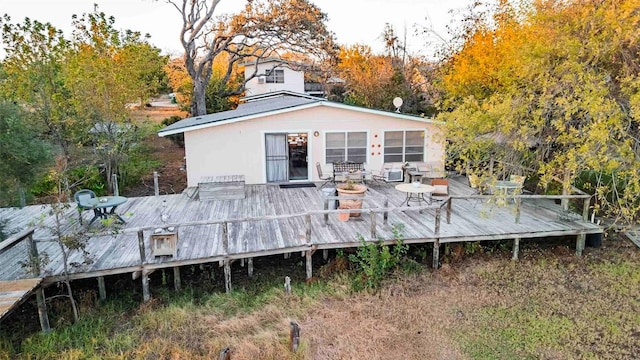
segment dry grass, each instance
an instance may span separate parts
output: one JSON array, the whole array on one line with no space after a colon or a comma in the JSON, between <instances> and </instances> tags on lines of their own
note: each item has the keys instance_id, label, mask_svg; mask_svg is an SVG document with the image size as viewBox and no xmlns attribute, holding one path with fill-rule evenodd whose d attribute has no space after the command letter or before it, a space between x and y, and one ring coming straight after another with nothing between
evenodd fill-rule
<instances>
[{"instance_id":1,"label":"dry grass","mask_svg":"<svg viewBox=\"0 0 640 360\"><path fill-rule=\"evenodd\" d=\"M186 294L166 296L160 295L150 304L142 305L130 316L125 315L106 338L118 336L122 342L104 343L99 350L70 347L55 350L59 358L170 359L216 359L220 350L228 346L233 349L233 359L496 359L529 358L556 359L578 358L637 359L640 353L640 251L623 241L606 241L603 249L588 249L584 258L576 258L571 249L561 246L544 250L524 247L521 261L511 262L509 253L497 253L464 259L453 265L445 265L438 271L426 270L414 275L397 275L375 293L351 293L351 277L334 271L345 267L341 263L318 273L333 273L332 279L309 286L295 283L293 295L286 297L279 284L270 285L255 293L239 290L230 294L209 294L195 299ZM301 329L301 347L296 354L289 351L289 323L292 319L299 322Z\"/></svg>"},{"instance_id":2,"label":"dry grass","mask_svg":"<svg viewBox=\"0 0 640 360\"><path fill-rule=\"evenodd\" d=\"M174 107L150 107L148 108L135 109L131 110L131 116L133 120L140 121L149 121L157 124L161 123L163 119L176 115L185 118L189 113L182 111L178 108Z\"/></svg>"}]
</instances>

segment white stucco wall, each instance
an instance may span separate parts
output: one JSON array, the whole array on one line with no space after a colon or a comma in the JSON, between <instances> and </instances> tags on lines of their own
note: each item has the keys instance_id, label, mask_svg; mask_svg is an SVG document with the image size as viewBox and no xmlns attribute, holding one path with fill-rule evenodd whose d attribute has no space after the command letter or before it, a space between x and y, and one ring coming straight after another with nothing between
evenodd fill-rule
<instances>
[{"instance_id":1,"label":"white stucco wall","mask_svg":"<svg viewBox=\"0 0 640 360\"><path fill-rule=\"evenodd\" d=\"M320 106L291 112L191 131L185 132L185 144L188 186L196 186L202 176L231 175L245 175L246 184L266 183L265 138L266 133L286 132L290 133L305 132L309 133L308 154L309 172L312 176L310 180L317 180L318 176L315 165L319 161L327 172L332 166L325 163L325 133L335 131L367 131L368 147L366 168L370 170L378 170L382 167L384 151L383 137L384 131L407 130L425 130L425 161L444 161L444 147L438 135L439 125L360 112ZM316 138L313 134L316 130L320 134Z\"/></svg>"},{"instance_id":2,"label":"white stucco wall","mask_svg":"<svg viewBox=\"0 0 640 360\"><path fill-rule=\"evenodd\" d=\"M245 96L255 95L272 92L285 90L300 93L304 93L304 73L301 71L295 71L283 64L275 68L275 69L284 71L284 83L267 83L266 80L263 84L259 83L259 77L255 77L248 82L247 83L245 89ZM276 61L258 64L258 75L263 75L275 65L277 64ZM254 71L254 65L245 65L245 77L248 78Z\"/></svg>"}]
</instances>

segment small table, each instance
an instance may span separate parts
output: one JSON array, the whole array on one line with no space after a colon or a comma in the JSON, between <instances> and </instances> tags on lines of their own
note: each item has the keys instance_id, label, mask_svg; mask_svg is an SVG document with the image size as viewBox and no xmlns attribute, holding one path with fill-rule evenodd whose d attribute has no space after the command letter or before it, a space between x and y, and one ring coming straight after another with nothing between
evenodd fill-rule
<instances>
[{"instance_id":1,"label":"small table","mask_svg":"<svg viewBox=\"0 0 640 360\"><path fill-rule=\"evenodd\" d=\"M89 224L90 225L99 218L107 219L110 216L115 216L123 225L127 222L115 212L116 208L120 205L124 203L128 200L126 197L118 196L104 196L106 197L101 197L90 199L85 203L94 209L95 214Z\"/></svg>"},{"instance_id":2,"label":"small table","mask_svg":"<svg viewBox=\"0 0 640 360\"><path fill-rule=\"evenodd\" d=\"M416 187L411 183L406 184L400 184L395 187L398 191L406 193L406 198L404 202L399 206L402 206L406 203L409 207L411 202L418 202L418 206L423 201L430 205L432 202L431 195L435 190L435 186L421 184ZM427 194L429 198L425 198L425 194Z\"/></svg>"},{"instance_id":3,"label":"small table","mask_svg":"<svg viewBox=\"0 0 640 360\"><path fill-rule=\"evenodd\" d=\"M505 196L512 195L517 195L518 189L522 189L522 184L517 182L507 181L496 181L492 186L495 190L496 195L501 195Z\"/></svg>"}]
</instances>

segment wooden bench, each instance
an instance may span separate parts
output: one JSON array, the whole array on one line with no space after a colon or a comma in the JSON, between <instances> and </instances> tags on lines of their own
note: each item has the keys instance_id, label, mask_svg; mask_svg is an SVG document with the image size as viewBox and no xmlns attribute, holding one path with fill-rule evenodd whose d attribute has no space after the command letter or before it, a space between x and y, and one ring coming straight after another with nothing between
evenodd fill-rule
<instances>
[{"instance_id":1,"label":"wooden bench","mask_svg":"<svg viewBox=\"0 0 640 360\"><path fill-rule=\"evenodd\" d=\"M244 175L224 175L222 176L216 176L202 177L198 185L199 200L224 200L245 199L245 179Z\"/></svg>"}]
</instances>

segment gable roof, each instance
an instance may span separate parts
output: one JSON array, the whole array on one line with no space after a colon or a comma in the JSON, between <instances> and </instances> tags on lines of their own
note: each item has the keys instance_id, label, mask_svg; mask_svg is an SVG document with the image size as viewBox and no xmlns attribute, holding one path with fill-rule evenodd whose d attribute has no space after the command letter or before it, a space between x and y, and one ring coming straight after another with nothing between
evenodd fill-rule
<instances>
[{"instance_id":1,"label":"gable roof","mask_svg":"<svg viewBox=\"0 0 640 360\"><path fill-rule=\"evenodd\" d=\"M249 120L262 117L315 107L322 106L391 117L401 119L430 123L435 122L431 119L418 116L386 111L370 109L362 107L333 102L321 98L293 95L284 93L282 94L274 93L269 97L255 100L245 103L240 104L235 110L231 110L184 119L166 127L159 131L158 135L162 137L169 135L237 122Z\"/></svg>"}]
</instances>

